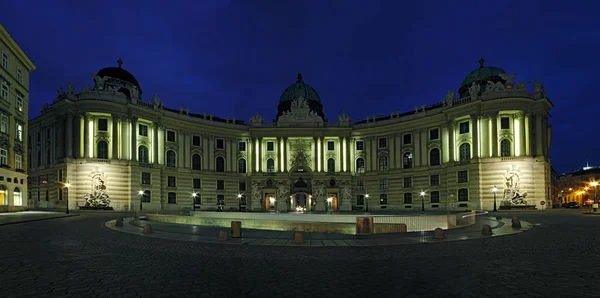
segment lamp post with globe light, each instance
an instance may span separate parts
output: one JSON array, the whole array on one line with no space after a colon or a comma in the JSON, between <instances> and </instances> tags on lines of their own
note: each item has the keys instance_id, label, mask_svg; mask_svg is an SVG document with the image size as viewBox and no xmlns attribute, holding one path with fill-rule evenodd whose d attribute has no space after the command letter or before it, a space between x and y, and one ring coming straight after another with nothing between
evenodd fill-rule
<instances>
[{"instance_id":1,"label":"lamp post with globe light","mask_svg":"<svg viewBox=\"0 0 600 298\"><path fill-rule=\"evenodd\" d=\"M143 208L143 198L144 192L143 190L139 190L138 193L140 197L140 204L139 208L140 206L139 210L141 211Z\"/></svg>"},{"instance_id":2,"label":"lamp post with globe light","mask_svg":"<svg viewBox=\"0 0 600 298\"><path fill-rule=\"evenodd\" d=\"M192 193L192 197L193 209L191 210L195 211L196 200L197 194L198 193L194 192Z\"/></svg>"},{"instance_id":3,"label":"lamp post with globe light","mask_svg":"<svg viewBox=\"0 0 600 298\"><path fill-rule=\"evenodd\" d=\"M597 194L597 186L600 184L596 181L594 181L589 184L594 187L595 191L594 196L594 201L592 205L592 208L594 212L597 212L598 207Z\"/></svg>"},{"instance_id":4,"label":"lamp post with globe light","mask_svg":"<svg viewBox=\"0 0 600 298\"><path fill-rule=\"evenodd\" d=\"M425 212L424 199L425 193L426 192L422 191L418 194L420 194L422 201L422 212Z\"/></svg>"},{"instance_id":5,"label":"lamp post with globe light","mask_svg":"<svg viewBox=\"0 0 600 298\"><path fill-rule=\"evenodd\" d=\"M493 211L496 212L497 212L497 207L496 194L498 190L495 185L492 189L494 202L493 203Z\"/></svg>"},{"instance_id":6,"label":"lamp post with globe light","mask_svg":"<svg viewBox=\"0 0 600 298\"><path fill-rule=\"evenodd\" d=\"M369 194L365 194L364 197L366 200L365 199L366 205L366 212L370 211L368 209L369 205L368 202Z\"/></svg>"},{"instance_id":7,"label":"lamp post with globe light","mask_svg":"<svg viewBox=\"0 0 600 298\"><path fill-rule=\"evenodd\" d=\"M66 189L66 214L69 214L69 192L70 184L68 180L64 185L64 186Z\"/></svg>"}]
</instances>

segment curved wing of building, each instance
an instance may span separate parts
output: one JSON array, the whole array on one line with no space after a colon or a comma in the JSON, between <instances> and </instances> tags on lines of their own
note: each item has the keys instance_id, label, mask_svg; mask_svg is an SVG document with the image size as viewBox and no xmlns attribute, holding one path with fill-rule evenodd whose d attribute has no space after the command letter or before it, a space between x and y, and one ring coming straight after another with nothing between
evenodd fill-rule
<instances>
[{"instance_id":1,"label":"curved wing of building","mask_svg":"<svg viewBox=\"0 0 600 298\"><path fill-rule=\"evenodd\" d=\"M140 87L135 77L120 66L106 68L93 75L94 86L77 91L70 85L61 90L52 104L44 106L41 115L30 122L31 173L29 197L37 207L64 207L67 200L70 208L89 205L110 206L118 210L144 209L154 211L216 210L287 211L361 210L374 211L403 210L493 209L495 203L500 207L540 207L550 199L550 143L549 110L553 107L545 95L544 87L537 82L529 89L525 82L513 83L513 76L496 67L485 67L481 59L480 66L466 77L457 94L450 90L442 102L415 107L414 111L402 112L355 121L342 112L334 122L325 120L322 101L315 89L304 82L302 75L282 93L275 122L267 122L258 113L248 122L172 109L154 94L149 101L142 100Z\"/></svg>"}]
</instances>

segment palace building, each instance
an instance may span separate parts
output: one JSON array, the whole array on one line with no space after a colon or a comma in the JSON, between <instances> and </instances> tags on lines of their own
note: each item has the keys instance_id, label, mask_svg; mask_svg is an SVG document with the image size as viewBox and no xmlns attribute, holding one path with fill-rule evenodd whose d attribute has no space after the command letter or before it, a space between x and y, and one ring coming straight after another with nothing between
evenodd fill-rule
<instances>
[{"instance_id":1,"label":"palace building","mask_svg":"<svg viewBox=\"0 0 600 298\"><path fill-rule=\"evenodd\" d=\"M28 147L27 138L28 116L29 86L29 74L36 68L31 61L3 26L0 23L0 145L0 212L28 210L26 195L27 191L27 165Z\"/></svg>"},{"instance_id":2,"label":"palace building","mask_svg":"<svg viewBox=\"0 0 600 298\"><path fill-rule=\"evenodd\" d=\"M492 209L496 200L498 205L540 207L551 200L551 169L549 161L551 128L548 124L549 111L553 106L546 97L544 87L535 81L530 92L526 82L513 83L514 75L509 75L501 68L485 66L482 58L479 67L468 74L456 93L449 90L442 102L419 106L408 112L389 112L385 115L355 121L343 113L335 117L337 121L327 121L322 108L328 102L299 75L294 83L283 90L273 122L264 121L261 115L253 115L248 122L180 109L172 109L155 94L149 101L142 99L142 89L135 77L123 68L119 59L117 67L105 67L93 76L95 86L76 91L72 83L60 91L53 103L44 106L41 115L29 122L30 147L33 152L30 165L29 196L32 205L43 208L76 208L90 203L90 198L102 193L110 198L110 206L117 210L146 210L150 212L198 210L294 211L359 210L372 212L381 211Z\"/></svg>"}]
</instances>

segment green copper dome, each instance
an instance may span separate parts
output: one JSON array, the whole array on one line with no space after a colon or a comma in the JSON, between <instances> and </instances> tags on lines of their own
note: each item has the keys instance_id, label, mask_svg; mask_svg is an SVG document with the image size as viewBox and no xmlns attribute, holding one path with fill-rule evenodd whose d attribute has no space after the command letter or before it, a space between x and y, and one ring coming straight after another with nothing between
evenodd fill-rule
<instances>
[{"instance_id":1,"label":"green copper dome","mask_svg":"<svg viewBox=\"0 0 600 298\"><path fill-rule=\"evenodd\" d=\"M304 82L301 74L298 74L297 82L293 84L286 88L280 97L279 103L291 102L301 96L305 99L315 101L321 103L320 97L315 89L309 85Z\"/></svg>"},{"instance_id":2,"label":"green copper dome","mask_svg":"<svg viewBox=\"0 0 600 298\"><path fill-rule=\"evenodd\" d=\"M461 85L471 85L473 82L482 81L486 82L488 78L489 79L495 78L501 74L506 72L502 69L497 67L491 66L483 66L484 60L483 58L479 60L480 67L476 69L469 73L463 81Z\"/></svg>"}]
</instances>

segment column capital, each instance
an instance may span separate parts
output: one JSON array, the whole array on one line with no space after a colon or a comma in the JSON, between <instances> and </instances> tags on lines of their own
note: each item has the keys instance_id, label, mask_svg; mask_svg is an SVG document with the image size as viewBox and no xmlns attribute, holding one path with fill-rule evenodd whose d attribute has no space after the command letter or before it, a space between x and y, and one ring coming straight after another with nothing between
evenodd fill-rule
<instances>
[{"instance_id":1,"label":"column capital","mask_svg":"<svg viewBox=\"0 0 600 298\"><path fill-rule=\"evenodd\" d=\"M513 113L513 117L516 119L519 119L524 118L524 113L522 112L518 112L514 114Z\"/></svg>"}]
</instances>

